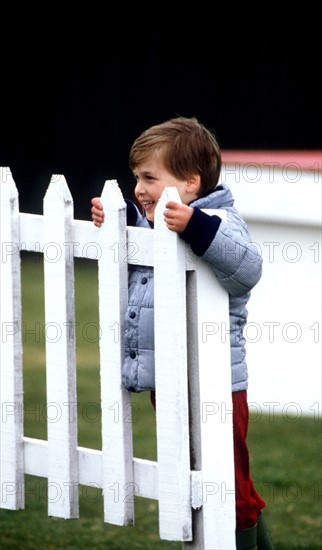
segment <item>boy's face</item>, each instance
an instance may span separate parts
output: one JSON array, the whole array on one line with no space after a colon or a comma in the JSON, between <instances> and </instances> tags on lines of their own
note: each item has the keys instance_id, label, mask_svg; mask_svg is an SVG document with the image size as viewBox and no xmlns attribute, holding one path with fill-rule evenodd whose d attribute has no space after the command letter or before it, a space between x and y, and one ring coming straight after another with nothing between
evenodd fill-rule
<instances>
[{"instance_id":1,"label":"boy's face","mask_svg":"<svg viewBox=\"0 0 322 550\"><path fill-rule=\"evenodd\" d=\"M146 216L149 221L154 221L155 209L165 187L177 187L182 203L187 204L196 198L199 188L194 192L196 188L191 189L189 182L179 180L167 171L160 160L150 157L135 169L134 174L136 180L136 184L134 192L136 197L146 212Z\"/></svg>"}]
</instances>

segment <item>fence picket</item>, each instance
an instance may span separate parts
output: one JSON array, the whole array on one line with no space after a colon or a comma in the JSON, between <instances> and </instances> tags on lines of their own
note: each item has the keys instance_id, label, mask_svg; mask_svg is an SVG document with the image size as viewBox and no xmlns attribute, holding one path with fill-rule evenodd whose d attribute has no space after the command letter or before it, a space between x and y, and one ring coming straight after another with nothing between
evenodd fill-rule
<instances>
[{"instance_id":1,"label":"fence picket","mask_svg":"<svg viewBox=\"0 0 322 550\"><path fill-rule=\"evenodd\" d=\"M72 243L73 202L64 176L53 176L44 198L44 241L45 245L44 258L46 344L46 363L48 454L48 512L51 516L70 518L78 517L79 502L78 496L77 437L77 412L75 338L74 285L74 260L66 243Z\"/></svg>"},{"instance_id":2,"label":"fence picket","mask_svg":"<svg viewBox=\"0 0 322 550\"><path fill-rule=\"evenodd\" d=\"M191 428L191 444L193 460L192 469L202 471L202 483L199 507L194 512L194 542L184 544L185 549L193 550L218 548L230 550L235 548L235 495L233 449L231 381L228 296L216 279L210 268L201 259L195 258L196 268L188 282L189 347L189 381ZM210 300L205 289L213 289L214 298ZM223 214L217 211L218 216Z\"/></svg>"},{"instance_id":3,"label":"fence picket","mask_svg":"<svg viewBox=\"0 0 322 550\"><path fill-rule=\"evenodd\" d=\"M133 477L132 425L131 420L131 396L121 385L121 368L123 360L123 349L124 317L127 304L128 286L127 271L126 206L116 180L106 181L101 197L105 215L105 221L99 232L99 242L101 249L101 256L98 262L99 270L99 296L100 342L102 426L104 521L119 525L128 525L134 523L134 495L138 493Z\"/></svg>"},{"instance_id":4,"label":"fence picket","mask_svg":"<svg viewBox=\"0 0 322 550\"><path fill-rule=\"evenodd\" d=\"M1 206L0 231L1 239L0 276L1 284L0 307L1 333L0 366L1 414L0 462L1 482L1 507L11 509L24 508L24 469L23 446L23 382L22 359L21 320L21 295L19 216L18 192L9 168L0 168L1 186Z\"/></svg>"},{"instance_id":5,"label":"fence picket","mask_svg":"<svg viewBox=\"0 0 322 550\"><path fill-rule=\"evenodd\" d=\"M192 530L189 434L188 401L187 352L186 331L181 328L186 327L185 246L176 233L169 231L163 219L163 213L167 200L181 201L176 188L166 188L156 208L154 246L155 340L156 400L159 488L159 520L160 538L168 540L192 540Z\"/></svg>"}]
</instances>

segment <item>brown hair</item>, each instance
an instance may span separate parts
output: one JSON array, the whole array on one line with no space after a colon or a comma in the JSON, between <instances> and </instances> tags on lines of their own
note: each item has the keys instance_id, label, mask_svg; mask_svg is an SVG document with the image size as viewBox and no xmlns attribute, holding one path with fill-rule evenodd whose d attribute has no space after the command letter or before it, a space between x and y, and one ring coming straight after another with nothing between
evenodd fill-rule
<instances>
[{"instance_id":1,"label":"brown hair","mask_svg":"<svg viewBox=\"0 0 322 550\"><path fill-rule=\"evenodd\" d=\"M214 134L207 129L194 118L177 117L163 123L151 127L143 132L134 142L130 150L129 163L132 172L149 157L156 154L163 163L166 169L178 179L183 181L196 174L200 175L201 183L199 196L205 196L214 190L218 182L222 163L220 149Z\"/></svg>"}]
</instances>

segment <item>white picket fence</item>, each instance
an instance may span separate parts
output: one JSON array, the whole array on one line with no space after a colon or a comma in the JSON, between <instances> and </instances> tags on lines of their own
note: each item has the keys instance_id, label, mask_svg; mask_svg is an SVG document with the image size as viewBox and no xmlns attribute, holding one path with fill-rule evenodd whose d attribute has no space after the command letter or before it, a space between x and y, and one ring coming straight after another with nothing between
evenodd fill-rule
<instances>
[{"instance_id":1,"label":"white picket fence","mask_svg":"<svg viewBox=\"0 0 322 550\"><path fill-rule=\"evenodd\" d=\"M73 219L73 200L63 175L53 175L45 196L43 216L19 212L18 192L9 168L1 168L1 507L16 510L25 507L24 476L30 474L48 478L48 493L54 490L59 497L48 499L48 515L62 518L77 518L79 514L78 484L102 488L104 499L104 522L117 525L132 525L134 521L134 496L157 499L159 510L159 533L161 539L183 541L183 549L235 549L235 509L230 358L229 338L214 342L214 327L229 326L228 297L210 270L175 233L168 230L162 217L167 199L180 200L176 188L166 188L157 208L154 230L126 226L126 205L116 180L106 181L101 198L107 219L99 230L92 222ZM126 417L131 406L131 394L121 386L121 368L123 353L123 320L127 302L128 264L154 266L155 292L155 349L157 408L156 414L157 462L133 457L132 425ZM22 248L28 251L41 251L44 257L45 301L45 322L61 326L62 337L46 345L46 378L47 404L54 403L61 408L57 422L48 422L48 441L24 437L23 416L23 352L21 326L21 295L20 252ZM102 431L102 450L79 447L77 431L75 334L74 273L74 257L86 257L98 262ZM115 402L121 415L115 422ZM117 325L120 338L114 338Z\"/></svg>"}]
</instances>

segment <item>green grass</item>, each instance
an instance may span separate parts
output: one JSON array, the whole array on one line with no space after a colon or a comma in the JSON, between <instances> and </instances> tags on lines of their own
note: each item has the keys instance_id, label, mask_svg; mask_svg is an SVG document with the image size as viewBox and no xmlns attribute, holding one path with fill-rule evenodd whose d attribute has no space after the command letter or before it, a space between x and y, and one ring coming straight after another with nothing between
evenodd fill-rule
<instances>
[{"instance_id":1,"label":"green grass","mask_svg":"<svg viewBox=\"0 0 322 550\"><path fill-rule=\"evenodd\" d=\"M313 418L301 417L294 419L276 415L272 416L251 416L248 440L251 458L252 476L257 488L267 504L266 515L276 549L295 550L299 549L316 550L321 548L321 421ZM161 541L158 532L158 510L157 501L135 497L135 527L118 527L103 523L103 501L101 491L80 486L80 519L64 520L47 517L46 482L44 478L26 475L26 505L24 510L16 511L0 510L1 528L1 549L32 550L39 548L46 550L56 549L79 550L90 548L95 550L106 549L113 550L140 549L145 550L178 549L182 547L181 543ZM95 263L78 259L75 263L76 298L77 374L79 446L101 449L101 429L99 405L99 360L97 330L98 325L97 308L97 272ZM23 294L24 384L25 408L25 436L46 439L45 350L42 264L35 255L25 254L22 262ZM133 443L135 456L156 460L155 422L154 413L147 393L133 395Z\"/></svg>"}]
</instances>

